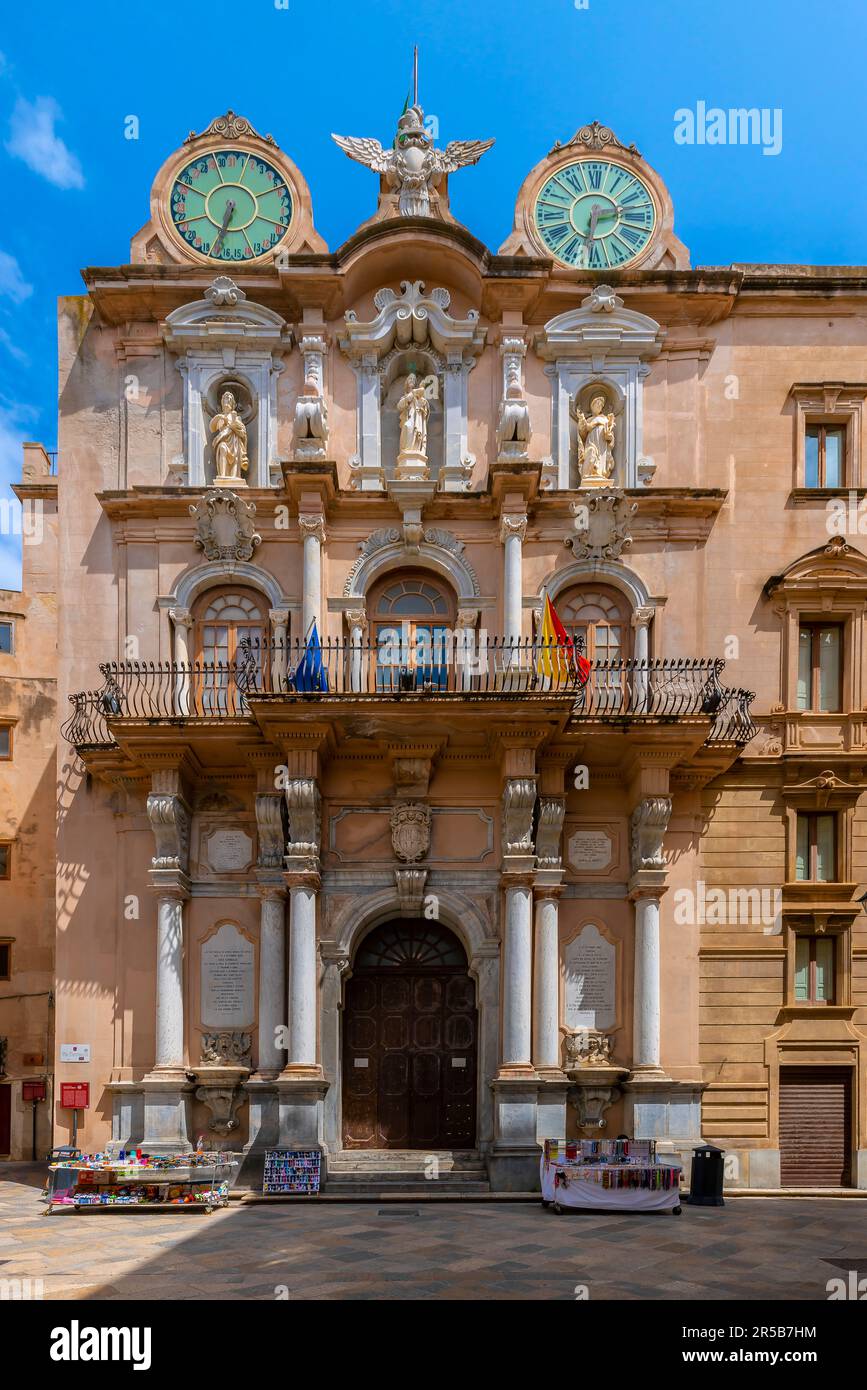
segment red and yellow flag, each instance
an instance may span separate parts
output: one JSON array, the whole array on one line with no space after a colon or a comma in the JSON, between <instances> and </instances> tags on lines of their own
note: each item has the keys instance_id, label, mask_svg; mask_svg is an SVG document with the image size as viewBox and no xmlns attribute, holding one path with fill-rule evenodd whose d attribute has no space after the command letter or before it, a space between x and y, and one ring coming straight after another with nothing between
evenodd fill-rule
<instances>
[{"instance_id":1,"label":"red and yellow flag","mask_svg":"<svg viewBox=\"0 0 867 1390\"><path fill-rule=\"evenodd\" d=\"M586 685L590 672L590 663L585 657L575 651L574 643L559 617L545 590L543 615L537 650L536 667L537 675L551 678L554 685L568 684L571 679L576 679L581 686Z\"/></svg>"}]
</instances>

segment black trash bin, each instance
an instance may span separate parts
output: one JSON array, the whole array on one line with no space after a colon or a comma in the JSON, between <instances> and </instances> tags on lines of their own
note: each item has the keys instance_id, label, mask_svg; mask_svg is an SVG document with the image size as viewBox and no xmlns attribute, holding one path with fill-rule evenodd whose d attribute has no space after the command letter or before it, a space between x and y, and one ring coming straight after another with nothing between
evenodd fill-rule
<instances>
[{"instance_id":1,"label":"black trash bin","mask_svg":"<svg viewBox=\"0 0 867 1390\"><path fill-rule=\"evenodd\" d=\"M724 1206L723 1187L725 1151L710 1144L705 1144L694 1149L691 1168L689 1205Z\"/></svg>"}]
</instances>

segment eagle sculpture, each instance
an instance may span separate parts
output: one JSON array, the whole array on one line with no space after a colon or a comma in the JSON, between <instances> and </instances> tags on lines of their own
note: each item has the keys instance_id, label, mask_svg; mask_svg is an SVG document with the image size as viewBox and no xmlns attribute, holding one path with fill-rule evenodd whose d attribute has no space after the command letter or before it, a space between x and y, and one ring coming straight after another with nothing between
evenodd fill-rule
<instances>
[{"instance_id":1,"label":"eagle sculpture","mask_svg":"<svg viewBox=\"0 0 867 1390\"><path fill-rule=\"evenodd\" d=\"M431 217L431 191L441 176L475 163L495 143L494 139L484 140L452 141L442 150L436 149L424 125L424 112L420 106L414 105L406 110L400 118L392 149L384 149L377 139L370 137L348 137L332 134L332 138L348 156L385 177L389 187L397 192L400 216Z\"/></svg>"}]
</instances>

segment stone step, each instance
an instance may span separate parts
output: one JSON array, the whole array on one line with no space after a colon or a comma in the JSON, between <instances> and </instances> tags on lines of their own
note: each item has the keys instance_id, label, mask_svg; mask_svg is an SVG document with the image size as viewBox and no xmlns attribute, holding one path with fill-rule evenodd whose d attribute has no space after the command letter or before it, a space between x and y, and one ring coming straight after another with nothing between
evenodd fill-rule
<instances>
[{"instance_id":1,"label":"stone step","mask_svg":"<svg viewBox=\"0 0 867 1390\"><path fill-rule=\"evenodd\" d=\"M466 1151L424 1153L420 1151L400 1150L351 1150L329 1155L327 1162L329 1171L387 1171L397 1169L425 1174L429 1169L432 1157L437 1160L437 1169L439 1173L484 1169L484 1161L478 1152Z\"/></svg>"},{"instance_id":2,"label":"stone step","mask_svg":"<svg viewBox=\"0 0 867 1390\"><path fill-rule=\"evenodd\" d=\"M420 1173L415 1173L410 1169L383 1168L370 1172L345 1173L328 1168L327 1178L329 1186L338 1187L345 1187L347 1183L380 1183L391 1188L397 1183L412 1183L416 1186L425 1187L460 1187L467 1183L488 1183L488 1172L483 1168L472 1168L464 1173L440 1173L439 1177L429 1179Z\"/></svg>"},{"instance_id":3,"label":"stone step","mask_svg":"<svg viewBox=\"0 0 867 1390\"><path fill-rule=\"evenodd\" d=\"M327 1195L351 1198L379 1197L393 1199L404 1198L419 1200L453 1197L483 1197L489 1195L490 1187L487 1181L420 1182L412 1180L412 1174L400 1182L383 1182L380 1175L371 1175L367 1177L357 1177L342 1181L329 1177L326 1181L324 1191Z\"/></svg>"}]
</instances>

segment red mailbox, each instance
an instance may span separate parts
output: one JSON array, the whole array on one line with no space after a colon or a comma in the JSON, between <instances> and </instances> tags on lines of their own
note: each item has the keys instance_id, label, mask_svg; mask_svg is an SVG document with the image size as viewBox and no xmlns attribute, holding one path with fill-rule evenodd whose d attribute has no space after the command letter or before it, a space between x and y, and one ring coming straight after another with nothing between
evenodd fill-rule
<instances>
[{"instance_id":1,"label":"red mailbox","mask_svg":"<svg viewBox=\"0 0 867 1390\"><path fill-rule=\"evenodd\" d=\"M33 1080L22 1082L22 1097L23 1101L28 1102L44 1101L46 1098L46 1084L44 1080Z\"/></svg>"},{"instance_id":2,"label":"red mailbox","mask_svg":"<svg viewBox=\"0 0 867 1390\"><path fill-rule=\"evenodd\" d=\"M89 1108L89 1083L85 1082L79 1083L61 1082L60 1088L61 1092L60 1104L62 1108L67 1108L75 1110Z\"/></svg>"}]
</instances>

